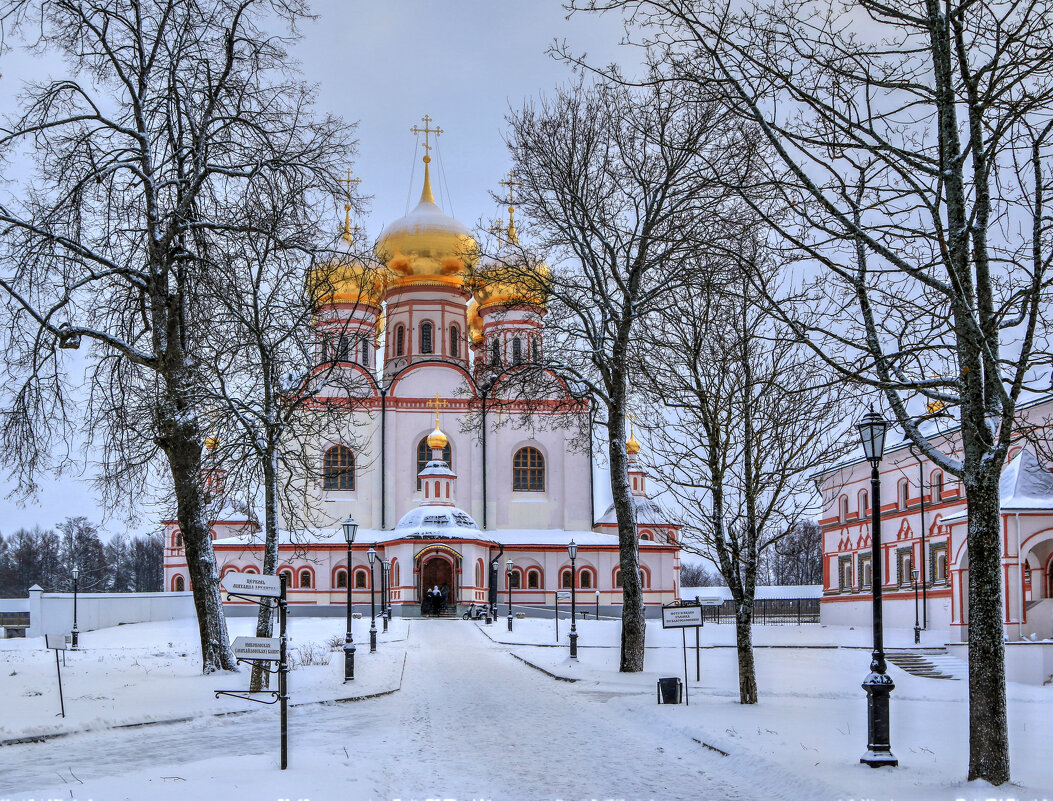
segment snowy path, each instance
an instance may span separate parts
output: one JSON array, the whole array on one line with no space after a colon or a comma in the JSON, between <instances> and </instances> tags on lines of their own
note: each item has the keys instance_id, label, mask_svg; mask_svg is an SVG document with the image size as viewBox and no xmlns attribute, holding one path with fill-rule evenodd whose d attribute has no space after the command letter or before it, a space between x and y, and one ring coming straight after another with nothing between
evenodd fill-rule
<instances>
[{"instance_id":1,"label":"snowy path","mask_svg":"<svg viewBox=\"0 0 1053 801\"><path fill-rule=\"evenodd\" d=\"M736 789L712 776L721 759L662 727L660 718L627 721L625 711L606 694L552 680L520 663L472 626L456 620L412 623L402 692L353 704L301 707L290 712L290 771L282 775L276 769L277 726L273 711L147 728L76 735L47 743L0 748L0 794L15 799L79 793L100 801L137 797L134 790L151 789L151 797L174 776L182 777L172 791L207 790L202 797L255 798L290 792L311 799L518 798L732 799L757 797L746 777L734 777L744 785ZM290 681L295 699L295 672Z\"/></svg>"}]
</instances>

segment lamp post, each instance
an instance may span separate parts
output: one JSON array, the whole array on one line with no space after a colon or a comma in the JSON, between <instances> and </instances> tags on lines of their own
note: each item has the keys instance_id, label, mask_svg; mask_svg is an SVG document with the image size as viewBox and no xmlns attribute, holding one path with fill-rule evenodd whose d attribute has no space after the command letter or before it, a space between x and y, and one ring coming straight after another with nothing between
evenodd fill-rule
<instances>
[{"instance_id":1,"label":"lamp post","mask_svg":"<svg viewBox=\"0 0 1053 801\"><path fill-rule=\"evenodd\" d=\"M596 607L595 614L595 618L598 622L600 615L600 610L599 612L600 602L600 591L596 589L595 594Z\"/></svg>"},{"instance_id":2,"label":"lamp post","mask_svg":"<svg viewBox=\"0 0 1053 801\"><path fill-rule=\"evenodd\" d=\"M872 767L897 766L899 761L891 754L890 737L889 696L895 685L888 675L883 647L881 514L879 465L882 459L888 422L872 409L857 425L866 458L871 465L872 499L872 579L873 649L870 670L862 685L868 696L868 750L859 761Z\"/></svg>"},{"instance_id":3,"label":"lamp post","mask_svg":"<svg viewBox=\"0 0 1053 801\"><path fill-rule=\"evenodd\" d=\"M508 586L508 614L507 618L508 630L509 632L513 631L512 602L512 582L511 580L513 567L514 565L513 560L509 559L506 564L507 571L506 574Z\"/></svg>"},{"instance_id":4,"label":"lamp post","mask_svg":"<svg viewBox=\"0 0 1053 801\"><path fill-rule=\"evenodd\" d=\"M73 587L73 624L71 634L71 650L79 650L79 634L77 622L77 599L78 585L79 569L75 564L71 571Z\"/></svg>"},{"instance_id":5,"label":"lamp post","mask_svg":"<svg viewBox=\"0 0 1053 801\"><path fill-rule=\"evenodd\" d=\"M390 593L390 561L385 559L382 563L382 604L383 632L387 634L391 614Z\"/></svg>"},{"instance_id":6,"label":"lamp post","mask_svg":"<svg viewBox=\"0 0 1053 801\"><path fill-rule=\"evenodd\" d=\"M918 581L920 574L920 570L915 568L911 572L912 581L914 586L915 598L915 613L914 640L915 644L920 644L920 633L921 629L919 621L919 586Z\"/></svg>"},{"instance_id":7,"label":"lamp post","mask_svg":"<svg viewBox=\"0 0 1053 801\"><path fill-rule=\"evenodd\" d=\"M377 630L375 623L375 581L374 566L377 556L375 549L372 545L367 553L370 566L371 623L370 630L370 653L376 653Z\"/></svg>"},{"instance_id":8,"label":"lamp post","mask_svg":"<svg viewBox=\"0 0 1053 801\"><path fill-rule=\"evenodd\" d=\"M577 659L577 641L578 635L576 629L576 578L575 563L578 547L573 538L568 545L567 549L571 564L571 604L572 606L570 638L570 658Z\"/></svg>"},{"instance_id":9,"label":"lamp post","mask_svg":"<svg viewBox=\"0 0 1053 801\"><path fill-rule=\"evenodd\" d=\"M342 522L342 528L347 547L347 575L346 632L344 650L345 655L344 668L344 683L354 679L355 654L356 648L353 639L352 623L353 619L352 590L353 583L352 562L352 546L359 525L350 517Z\"/></svg>"}]
</instances>

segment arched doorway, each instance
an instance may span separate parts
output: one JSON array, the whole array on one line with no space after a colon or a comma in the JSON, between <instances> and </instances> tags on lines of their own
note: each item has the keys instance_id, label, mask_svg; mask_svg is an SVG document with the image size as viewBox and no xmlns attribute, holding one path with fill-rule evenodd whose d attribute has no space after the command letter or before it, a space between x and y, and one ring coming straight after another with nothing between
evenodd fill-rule
<instances>
[{"instance_id":1,"label":"arched doorway","mask_svg":"<svg viewBox=\"0 0 1053 801\"><path fill-rule=\"evenodd\" d=\"M431 553L423 556L420 572L419 600L423 603L427 591L435 587L442 589L446 587L448 608L455 610L457 597L456 574L453 563L448 556L440 553Z\"/></svg>"}]
</instances>

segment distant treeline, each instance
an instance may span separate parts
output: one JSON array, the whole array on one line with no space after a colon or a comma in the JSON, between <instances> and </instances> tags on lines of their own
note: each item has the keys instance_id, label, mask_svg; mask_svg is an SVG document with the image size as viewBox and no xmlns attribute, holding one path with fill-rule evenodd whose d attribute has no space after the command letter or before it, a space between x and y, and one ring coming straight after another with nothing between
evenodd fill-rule
<instances>
[{"instance_id":1,"label":"distant treeline","mask_svg":"<svg viewBox=\"0 0 1053 801\"><path fill-rule=\"evenodd\" d=\"M78 592L122 592L161 591L163 582L163 541L159 535L133 536L117 535L104 544L100 539L97 526L82 517L66 519L54 529L19 529L8 535L0 534L0 598L28 597L28 588L38 583L45 591L67 592L72 590L72 567L78 565Z\"/></svg>"}]
</instances>

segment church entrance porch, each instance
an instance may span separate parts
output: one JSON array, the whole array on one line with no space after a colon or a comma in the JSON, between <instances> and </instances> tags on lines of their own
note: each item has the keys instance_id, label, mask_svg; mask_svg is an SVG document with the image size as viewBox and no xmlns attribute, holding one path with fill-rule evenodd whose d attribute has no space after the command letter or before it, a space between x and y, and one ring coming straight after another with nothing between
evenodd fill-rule
<instances>
[{"instance_id":1,"label":"church entrance porch","mask_svg":"<svg viewBox=\"0 0 1053 801\"><path fill-rule=\"evenodd\" d=\"M444 554L433 553L422 557L419 573L420 581L418 588L418 598L421 604L421 615L456 614L457 600L456 572L452 561ZM438 595L434 592L438 587Z\"/></svg>"}]
</instances>

